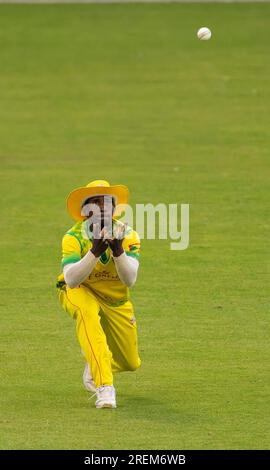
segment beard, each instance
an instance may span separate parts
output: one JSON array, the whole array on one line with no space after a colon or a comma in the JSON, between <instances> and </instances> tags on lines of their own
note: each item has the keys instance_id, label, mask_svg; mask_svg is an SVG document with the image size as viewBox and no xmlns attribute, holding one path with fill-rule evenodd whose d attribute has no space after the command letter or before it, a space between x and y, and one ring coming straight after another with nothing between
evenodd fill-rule
<instances>
[{"instance_id":1,"label":"beard","mask_svg":"<svg viewBox=\"0 0 270 470\"><path fill-rule=\"evenodd\" d=\"M88 230L92 235L93 231L93 225L97 223L97 232L100 233L105 227L105 229L108 234L109 238L112 238L113 229L113 225L112 214L101 214L101 216L96 216L92 213L89 217L87 221Z\"/></svg>"}]
</instances>

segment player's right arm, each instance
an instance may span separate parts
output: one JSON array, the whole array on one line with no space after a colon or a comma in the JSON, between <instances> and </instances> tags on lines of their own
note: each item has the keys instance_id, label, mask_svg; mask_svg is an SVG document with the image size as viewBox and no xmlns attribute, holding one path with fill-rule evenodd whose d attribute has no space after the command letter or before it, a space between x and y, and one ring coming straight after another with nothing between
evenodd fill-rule
<instances>
[{"instance_id":1,"label":"player's right arm","mask_svg":"<svg viewBox=\"0 0 270 470\"><path fill-rule=\"evenodd\" d=\"M62 259L62 263L64 278L67 285L71 288L75 288L80 284L90 275L94 268L100 255L104 252L108 245L101 239L93 239L92 247L85 256L81 259L81 249L79 241L72 235L67 234L63 237L62 244L62 250L63 254Z\"/></svg>"},{"instance_id":2,"label":"player's right arm","mask_svg":"<svg viewBox=\"0 0 270 470\"><path fill-rule=\"evenodd\" d=\"M89 253L81 259L81 248L80 243L76 237L67 233L62 240L62 265L64 277L66 283L68 287L73 288L77 286L87 277L88 270L90 274L91 262L89 266ZM83 266L80 265L83 264Z\"/></svg>"}]
</instances>

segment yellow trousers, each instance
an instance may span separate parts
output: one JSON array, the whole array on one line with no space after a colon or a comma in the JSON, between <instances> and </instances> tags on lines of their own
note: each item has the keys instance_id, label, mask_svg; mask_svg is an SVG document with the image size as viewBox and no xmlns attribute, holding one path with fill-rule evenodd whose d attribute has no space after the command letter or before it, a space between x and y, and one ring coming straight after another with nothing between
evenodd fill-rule
<instances>
[{"instance_id":1,"label":"yellow trousers","mask_svg":"<svg viewBox=\"0 0 270 470\"><path fill-rule=\"evenodd\" d=\"M59 290L59 298L64 310L70 314L76 321L76 326L77 336L82 350L86 359L90 366L92 374L96 387L113 384L113 372L128 371L136 370L140 366L141 362L138 353L137 328L133 310L132 302L128 301L122 305L117 307L113 307L108 305L95 296L87 287L81 285L73 289L67 286L63 289Z\"/></svg>"}]
</instances>

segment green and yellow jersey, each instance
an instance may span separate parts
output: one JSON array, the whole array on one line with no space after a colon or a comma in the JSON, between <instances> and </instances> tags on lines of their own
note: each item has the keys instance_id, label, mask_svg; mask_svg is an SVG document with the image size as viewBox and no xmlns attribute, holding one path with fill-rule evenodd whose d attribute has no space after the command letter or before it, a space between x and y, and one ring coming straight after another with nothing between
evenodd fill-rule
<instances>
[{"instance_id":1,"label":"green and yellow jersey","mask_svg":"<svg viewBox=\"0 0 270 470\"><path fill-rule=\"evenodd\" d=\"M111 249L108 247L106 251L100 256L95 267L89 276L82 284L87 287L98 297L108 304L116 306L125 303L129 298L129 289L119 279L112 255ZM83 258L92 247L92 235L87 228L87 221L79 221L71 229L67 231L62 240L62 269L68 264L77 262ZM140 240L138 234L128 226L126 232L123 242L123 249L127 255L138 259L140 248ZM63 271L58 278L57 287L62 289L65 285ZM122 223L117 220L117 224Z\"/></svg>"}]
</instances>

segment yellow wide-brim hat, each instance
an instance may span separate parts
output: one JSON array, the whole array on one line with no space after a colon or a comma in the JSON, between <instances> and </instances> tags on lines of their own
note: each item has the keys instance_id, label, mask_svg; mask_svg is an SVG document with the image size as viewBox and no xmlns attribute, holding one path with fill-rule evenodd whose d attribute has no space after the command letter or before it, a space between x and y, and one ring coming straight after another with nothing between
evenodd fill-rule
<instances>
[{"instance_id":1,"label":"yellow wide-brim hat","mask_svg":"<svg viewBox=\"0 0 270 470\"><path fill-rule=\"evenodd\" d=\"M85 216L81 215L82 207L84 203L88 198L100 195L109 195L113 196L115 200L116 208L114 214L115 217L120 216L123 211L123 205L127 205L129 197L129 192L128 188L124 185L117 185L111 186L108 181L102 180L96 180L89 183L84 187L77 188L70 193L67 198L67 209L72 218L77 221L84 220ZM118 209L116 205L121 205L122 207Z\"/></svg>"}]
</instances>

